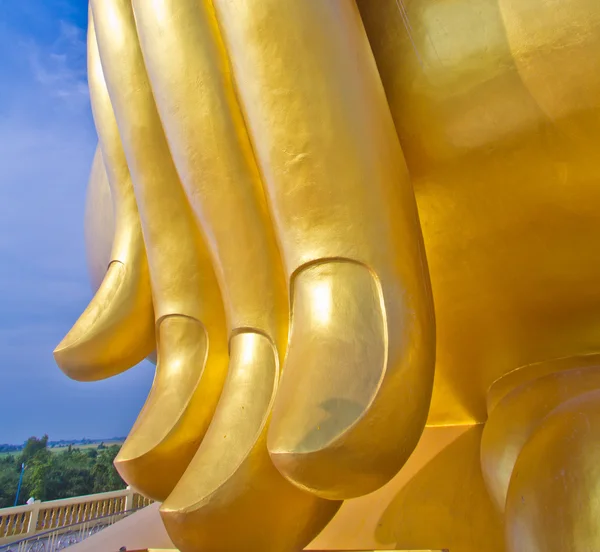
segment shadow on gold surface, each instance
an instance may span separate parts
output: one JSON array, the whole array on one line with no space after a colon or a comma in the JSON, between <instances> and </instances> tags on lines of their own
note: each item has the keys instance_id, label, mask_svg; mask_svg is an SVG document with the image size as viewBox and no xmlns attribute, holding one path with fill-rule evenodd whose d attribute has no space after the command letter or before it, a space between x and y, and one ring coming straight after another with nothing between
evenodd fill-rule
<instances>
[{"instance_id":1,"label":"shadow on gold surface","mask_svg":"<svg viewBox=\"0 0 600 552\"><path fill-rule=\"evenodd\" d=\"M375 493L345 502L334 519L310 545L306 550L367 549L408 549L439 548L457 552L504 552L504 542L502 516L495 510L485 487L480 466L480 445L483 425L468 427L435 427L426 429L413 455L393 480Z\"/></svg>"},{"instance_id":2,"label":"shadow on gold surface","mask_svg":"<svg viewBox=\"0 0 600 552\"><path fill-rule=\"evenodd\" d=\"M380 542L393 542L398 547L409 548L426 544L431 547L446 547L453 552L470 552L483 549L487 552L502 552L504 548L502 518L494 509L485 487L480 468L479 452L483 425L477 425L468 429L454 441L448 445L418 471L393 499L381 516L376 534Z\"/></svg>"}]
</instances>

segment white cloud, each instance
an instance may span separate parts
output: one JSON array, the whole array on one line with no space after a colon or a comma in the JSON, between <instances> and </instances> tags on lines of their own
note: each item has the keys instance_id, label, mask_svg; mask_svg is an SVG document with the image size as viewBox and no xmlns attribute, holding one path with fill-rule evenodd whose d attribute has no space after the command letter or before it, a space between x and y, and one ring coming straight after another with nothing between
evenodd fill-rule
<instances>
[{"instance_id":1,"label":"white cloud","mask_svg":"<svg viewBox=\"0 0 600 552\"><path fill-rule=\"evenodd\" d=\"M64 21L60 21L60 35L49 48L42 47L33 40L29 40L27 45L29 52L29 61L36 80L48 89L51 94L63 99L88 102L88 89L86 80L85 65L82 61L82 52L85 52L85 36L83 30Z\"/></svg>"}]
</instances>

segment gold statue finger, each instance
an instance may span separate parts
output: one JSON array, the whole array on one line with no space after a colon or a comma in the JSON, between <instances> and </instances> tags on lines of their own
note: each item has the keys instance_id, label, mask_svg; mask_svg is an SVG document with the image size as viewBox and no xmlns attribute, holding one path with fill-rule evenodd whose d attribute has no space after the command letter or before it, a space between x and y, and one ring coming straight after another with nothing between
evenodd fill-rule
<instances>
[{"instance_id":1,"label":"gold statue finger","mask_svg":"<svg viewBox=\"0 0 600 552\"><path fill-rule=\"evenodd\" d=\"M100 287L112 258L112 249L115 237L116 223L113 199L101 149L98 143L92 162L91 170L86 191L84 222L84 234L88 271L93 292L96 293ZM151 301L151 290L148 282L148 296ZM150 324L153 328L153 313Z\"/></svg>"},{"instance_id":2,"label":"gold statue finger","mask_svg":"<svg viewBox=\"0 0 600 552\"><path fill-rule=\"evenodd\" d=\"M285 264L292 305L290 342L269 434L270 453L280 472L300 487L327 498L341 499L372 492L394 476L409 456L421 435L427 415L434 369L435 335L433 307L414 195L377 70L353 0L213 0L230 59L237 91L260 167Z\"/></svg>"},{"instance_id":3,"label":"gold statue finger","mask_svg":"<svg viewBox=\"0 0 600 552\"><path fill-rule=\"evenodd\" d=\"M137 207L129 172L110 105L104 102L102 86L103 80L102 69L96 55L90 55L88 61L88 71L92 106L100 143L95 159L91 176L91 180L108 179L113 207L115 226L110 262L103 280L92 301L76 323L54 352L56 361L63 371L72 378L81 381L95 380L109 377L122 372L138 363L151 353L155 344L153 307L148 266Z\"/></svg>"},{"instance_id":4,"label":"gold statue finger","mask_svg":"<svg viewBox=\"0 0 600 552\"><path fill-rule=\"evenodd\" d=\"M266 444L268 424L287 342L288 308L283 269L267 208L261 180L235 94L227 60L210 0L162 0L150 3L142 0L133 2L139 38L156 102L182 183L209 244L224 300L230 338L229 374L212 423L194 459L162 507L162 517L176 544L184 549L232 550L251 542L262 550L294 550L302 548L326 525L341 503L321 499L296 488L279 474L270 459ZM180 105L196 105L194 109L181 113Z\"/></svg>"},{"instance_id":5,"label":"gold statue finger","mask_svg":"<svg viewBox=\"0 0 600 552\"><path fill-rule=\"evenodd\" d=\"M131 175L148 256L156 323L158 350L157 373L148 399L115 462L118 470L128 482L153 499L164 500L180 478L197 449L213 415L226 376L227 346L223 309L215 275L174 166L155 105L138 42L130 2L126 0L91 1L93 15L90 19L90 41L95 32L106 83Z\"/></svg>"}]
</instances>

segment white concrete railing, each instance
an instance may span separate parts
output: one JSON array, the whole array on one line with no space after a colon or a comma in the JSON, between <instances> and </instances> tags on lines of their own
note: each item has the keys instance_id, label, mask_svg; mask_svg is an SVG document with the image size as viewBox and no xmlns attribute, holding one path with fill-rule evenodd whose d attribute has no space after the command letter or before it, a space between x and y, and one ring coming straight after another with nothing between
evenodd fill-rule
<instances>
[{"instance_id":1,"label":"white concrete railing","mask_svg":"<svg viewBox=\"0 0 600 552\"><path fill-rule=\"evenodd\" d=\"M37 501L29 505L0 509L0 546L21 539L32 536L37 533L63 527L133 510L149 505L152 501L129 487L123 490L44 502Z\"/></svg>"}]
</instances>

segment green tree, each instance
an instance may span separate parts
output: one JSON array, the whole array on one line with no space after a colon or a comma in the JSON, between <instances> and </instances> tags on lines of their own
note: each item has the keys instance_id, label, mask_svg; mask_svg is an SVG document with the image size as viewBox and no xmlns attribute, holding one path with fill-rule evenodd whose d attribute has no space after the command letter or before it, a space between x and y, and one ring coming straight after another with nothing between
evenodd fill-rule
<instances>
[{"instance_id":1,"label":"green tree","mask_svg":"<svg viewBox=\"0 0 600 552\"><path fill-rule=\"evenodd\" d=\"M49 477L48 483L50 494L56 498L65 498L75 496L80 496L92 493L94 484L93 477L91 471L94 460L84 451L76 449L70 450L53 455L53 469Z\"/></svg>"},{"instance_id":2,"label":"green tree","mask_svg":"<svg viewBox=\"0 0 600 552\"><path fill-rule=\"evenodd\" d=\"M36 437L30 437L26 442L20 457L19 463L26 463L35 456L38 452L43 450L47 450L48 439L48 435L44 435L40 440Z\"/></svg>"},{"instance_id":3,"label":"green tree","mask_svg":"<svg viewBox=\"0 0 600 552\"><path fill-rule=\"evenodd\" d=\"M50 500L48 490L48 482L50 478L52 467L52 453L46 448L36 450L36 453L25 462L26 466L22 493L20 497L22 503L31 496L38 500Z\"/></svg>"},{"instance_id":4,"label":"green tree","mask_svg":"<svg viewBox=\"0 0 600 552\"><path fill-rule=\"evenodd\" d=\"M33 437L28 440L21 454L0 457L0 508L8 507L13 505L20 472L21 461L25 461L26 467L19 503L23 503L30 497L44 501L79 496L101 492L123 489L126 485L114 467L114 460L119 451L119 446L106 446L100 450L71 447L60 452L52 451L47 447L48 439L45 435L41 440Z\"/></svg>"},{"instance_id":5,"label":"green tree","mask_svg":"<svg viewBox=\"0 0 600 552\"><path fill-rule=\"evenodd\" d=\"M119 451L119 446L110 446L101 451L98 455L94 466L92 469L92 474L94 478L94 492L102 492L123 489L126 485L119 475L114 466L114 460Z\"/></svg>"},{"instance_id":6,"label":"green tree","mask_svg":"<svg viewBox=\"0 0 600 552\"><path fill-rule=\"evenodd\" d=\"M86 453L90 459L94 460L97 458L98 454L98 450L94 448L90 448L86 450Z\"/></svg>"},{"instance_id":7,"label":"green tree","mask_svg":"<svg viewBox=\"0 0 600 552\"><path fill-rule=\"evenodd\" d=\"M20 464L17 464L15 456L11 455L7 455L7 456L0 458L0 508L3 508L13 506L18 484L20 472Z\"/></svg>"}]
</instances>

